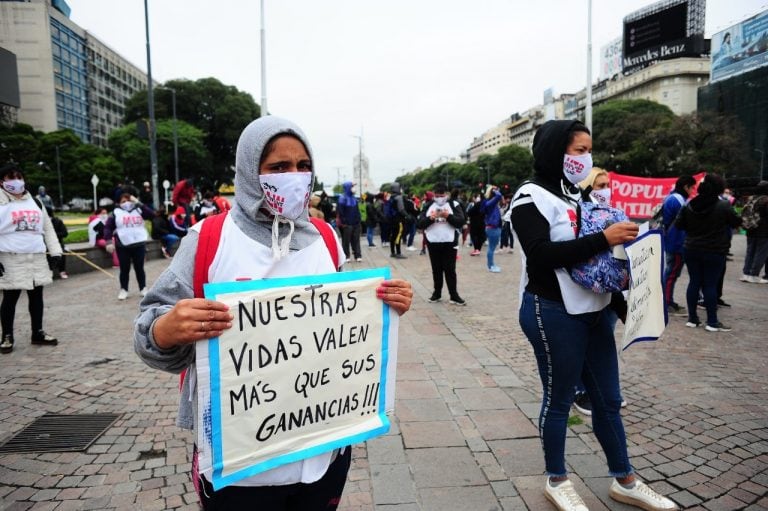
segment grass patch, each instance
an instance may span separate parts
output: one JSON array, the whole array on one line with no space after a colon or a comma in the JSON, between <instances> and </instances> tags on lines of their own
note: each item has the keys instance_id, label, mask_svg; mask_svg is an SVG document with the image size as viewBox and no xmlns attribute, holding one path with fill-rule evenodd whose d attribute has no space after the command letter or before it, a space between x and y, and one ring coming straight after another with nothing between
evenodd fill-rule
<instances>
[{"instance_id":1,"label":"grass patch","mask_svg":"<svg viewBox=\"0 0 768 511\"><path fill-rule=\"evenodd\" d=\"M581 417L577 415L570 415L568 419L567 423L568 427L585 424L584 423Z\"/></svg>"}]
</instances>

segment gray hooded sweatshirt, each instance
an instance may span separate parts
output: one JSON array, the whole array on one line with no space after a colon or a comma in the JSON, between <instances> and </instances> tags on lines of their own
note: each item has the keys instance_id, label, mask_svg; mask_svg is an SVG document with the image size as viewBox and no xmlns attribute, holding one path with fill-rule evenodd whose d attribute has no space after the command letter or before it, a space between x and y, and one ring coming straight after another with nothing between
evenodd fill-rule
<instances>
[{"instance_id":1,"label":"gray hooded sweatshirt","mask_svg":"<svg viewBox=\"0 0 768 511\"><path fill-rule=\"evenodd\" d=\"M186 344L165 350L158 347L152 335L152 329L155 319L168 312L179 300L193 298L193 269L199 234L193 229L183 239L170 265L161 275L140 303L140 311L135 321L134 348L139 357L150 367L173 373L180 373L195 362L195 343ZM242 133L238 143L236 155L235 198L233 207L229 214L237 227L250 238L271 248L273 219L266 210L262 209L263 193L259 178L259 163L267 143L278 135L289 134L298 137L306 147L309 157L313 160L310 144L299 127L287 120L269 115L251 122ZM191 386L195 378L186 377L181 390L177 425L185 429L193 429L197 407L196 390ZM306 206L299 219L294 221L295 230L290 240L290 251L302 250L318 240L320 234L309 221ZM279 223L279 240L288 235L290 227L286 224Z\"/></svg>"}]
</instances>

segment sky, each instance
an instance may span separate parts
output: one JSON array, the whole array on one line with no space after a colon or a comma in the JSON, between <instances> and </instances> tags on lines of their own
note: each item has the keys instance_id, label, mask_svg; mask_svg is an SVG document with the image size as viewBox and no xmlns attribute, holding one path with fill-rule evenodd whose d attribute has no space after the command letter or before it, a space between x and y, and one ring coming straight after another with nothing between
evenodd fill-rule
<instances>
[{"instance_id":1,"label":"sky","mask_svg":"<svg viewBox=\"0 0 768 511\"><path fill-rule=\"evenodd\" d=\"M304 130L311 142L318 179L328 186L353 178L353 162L362 135L363 153L369 158L371 178L378 185L444 157L454 158L467 149L473 139L515 113L542 103L544 89L553 88L555 94L576 92L587 84L587 0L378 0L265 0L266 96L269 113L292 120ZM259 0L148 0L153 80L215 78L248 93L261 105L261 21ZM71 19L141 69L147 71L144 5L140 0L69 0ZM593 81L598 78L600 48L622 35L623 17L654 2L647 0L592 0ZM708 0L706 12L705 38L768 8L766 0Z\"/></svg>"}]
</instances>

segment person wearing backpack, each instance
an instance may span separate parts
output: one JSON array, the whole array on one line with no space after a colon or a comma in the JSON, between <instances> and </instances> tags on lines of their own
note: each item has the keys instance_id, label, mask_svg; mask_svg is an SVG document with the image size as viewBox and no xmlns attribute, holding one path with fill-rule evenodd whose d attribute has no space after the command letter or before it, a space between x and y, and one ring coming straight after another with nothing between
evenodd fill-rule
<instances>
[{"instance_id":1,"label":"person wearing backpack","mask_svg":"<svg viewBox=\"0 0 768 511\"><path fill-rule=\"evenodd\" d=\"M405 231L405 227L408 216L405 207L400 184L396 182L391 184L391 194L388 203L388 215L390 222L390 257L400 259L406 258L401 252L401 244Z\"/></svg>"},{"instance_id":2,"label":"person wearing backpack","mask_svg":"<svg viewBox=\"0 0 768 511\"><path fill-rule=\"evenodd\" d=\"M689 175L683 175L676 180L673 191L662 202L660 226L663 232L663 243L665 258L663 281L663 286L665 305L669 313L677 315L684 315L686 310L674 301L674 290L675 284L681 274L683 266L683 249L685 238L685 232L675 227L674 222L679 212L687 202L696 185L695 179Z\"/></svg>"},{"instance_id":3,"label":"person wearing backpack","mask_svg":"<svg viewBox=\"0 0 768 511\"><path fill-rule=\"evenodd\" d=\"M747 246L741 281L751 283L768 284L768 280L760 276L760 270L768 261L768 181L760 181L757 186L756 193L747 203L742 210L741 214L742 220L742 227L746 230L747 240Z\"/></svg>"},{"instance_id":4,"label":"person wearing backpack","mask_svg":"<svg viewBox=\"0 0 768 511\"><path fill-rule=\"evenodd\" d=\"M354 185L350 180L343 184L343 195L339 197L337 207L337 226L340 230L342 234L342 245L346 257L351 260L362 261L362 257L360 245L361 231L361 215L358 205L358 201L353 192Z\"/></svg>"},{"instance_id":5,"label":"person wearing backpack","mask_svg":"<svg viewBox=\"0 0 768 511\"><path fill-rule=\"evenodd\" d=\"M576 283L567 268L583 263L614 246L634 240L640 228L631 221L616 221L601 231L578 237L577 205L582 193L575 185L586 178L592 167L591 155L592 143L589 130L582 122L571 120L546 121L537 131L533 139L534 178L518 188L513 197L512 226L522 252L519 323L535 353L543 392L539 423L547 479L544 486L545 496L561 511L585 511L587 507L568 478L565 460L567 424L576 384L581 378L592 400L592 428L603 450L612 480L608 494L615 500L649 510L678 510L678 506L637 479L629 458L624 427L620 413L621 398L614 333L605 310L612 298L611 293L597 293Z\"/></svg>"},{"instance_id":6,"label":"person wearing backpack","mask_svg":"<svg viewBox=\"0 0 768 511\"><path fill-rule=\"evenodd\" d=\"M273 116L264 116L250 123L241 134L236 151L235 192L233 207L229 213L209 217L191 228L168 267L158 278L141 304L134 331L134 348L140 358L151 367L173 373L190 370L182 382L177 425L185 429L195 429L206 426L198 423L195 377L196 342L217 337L233 326L233 315L225 304L203 298L202 282L229 282L246 279L257 280L276 277L306 277L338 271L346 260L337 236L331 227L323 222L313 223L308 216L309 193L314 176L312 153L306 136L295 123ZM254 509L319 511L336 509L342 493L351 459L351 447L347 446L281 465L215 491L210 482L213 469L210 457L193 448L192 479L204 509ZM399 278L382 282L376 292L377 296L401 315L410 308L413 293L410 283ZM279 203L263 192L266 187L285 199ZM211 230L210 225L217 225L217 231ZM195 271L198 262L201 270Z\"/></svg>"},{"instance_id":7,"label":"person wearing backpack","mask_svg":"<svg viewBox=\"0 0 768 511\"><path fill-rule=\"evenodd\" d=\"M499 205L502 195L497 186L489 184L486 188L485 199L481 204L481 209L484 213L485 233L488 241L487 256L487 263L488 271L494 273L498 273L502 270L494 263L494 254L500 240L502 223Z\"/></svg>"}]
</instances>

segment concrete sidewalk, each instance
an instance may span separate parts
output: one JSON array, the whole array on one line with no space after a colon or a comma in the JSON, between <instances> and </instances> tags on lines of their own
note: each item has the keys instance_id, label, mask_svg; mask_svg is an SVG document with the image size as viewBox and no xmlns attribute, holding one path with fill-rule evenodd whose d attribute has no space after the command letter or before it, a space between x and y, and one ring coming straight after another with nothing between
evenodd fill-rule
<instances>
[{"instance_id":1,"label":"concrete sidewalk","mask_svg":"<svg viewBox=\"0 0 768 511\"><path fill-rule=\"evenodd\" d=\"M428 257L405 251L408 260L390 259L386 248L363 248L364 263L349 263L351 268L392 265L393 274L412 281L416 294L412 311L401 318L396 411L389 434L354 447L352 467L341 505L341 510L554 510L543 496L543 459L535 425L539 407L540 385L531 349L517 322L518 254L496 254L502 274L486 272L485 253L473 258L465 248L458 263L459 291L469 304L465 307L425 302L432 290ZM128 301L117 301L118 283L97 271L56 282L46 290L46 329L61 339L58 348L30 346L28 316L23 298L17 310L16 350L0 358L0 443L44 413L122 413L123 417L84 453L0 454L0 509L26 510L115 509L198 509L189 476L189 435L174 426L178 378L145 367L132 352L131 330L138 300L134 280ZM738 283L744 250L744 237L734 237L735 260L729 264L724 297L734 308L720 310L721 320L735 328L728 334L685 328L685 318L672 317L663 341L633 345L623 356L622 391L629 404L623 412L633 464L641 477L686 508L706 510L768 509L768 372L765 349L768 327L768 286ZM586 420L570 429L566 450L574 482L592 510L634 510L609 499L605 460ZM150 279L155 278L167 263L153 260L146 265ZM677 302L684 302L685 275L676 291Z\"/></svg>"}]
</instances>

